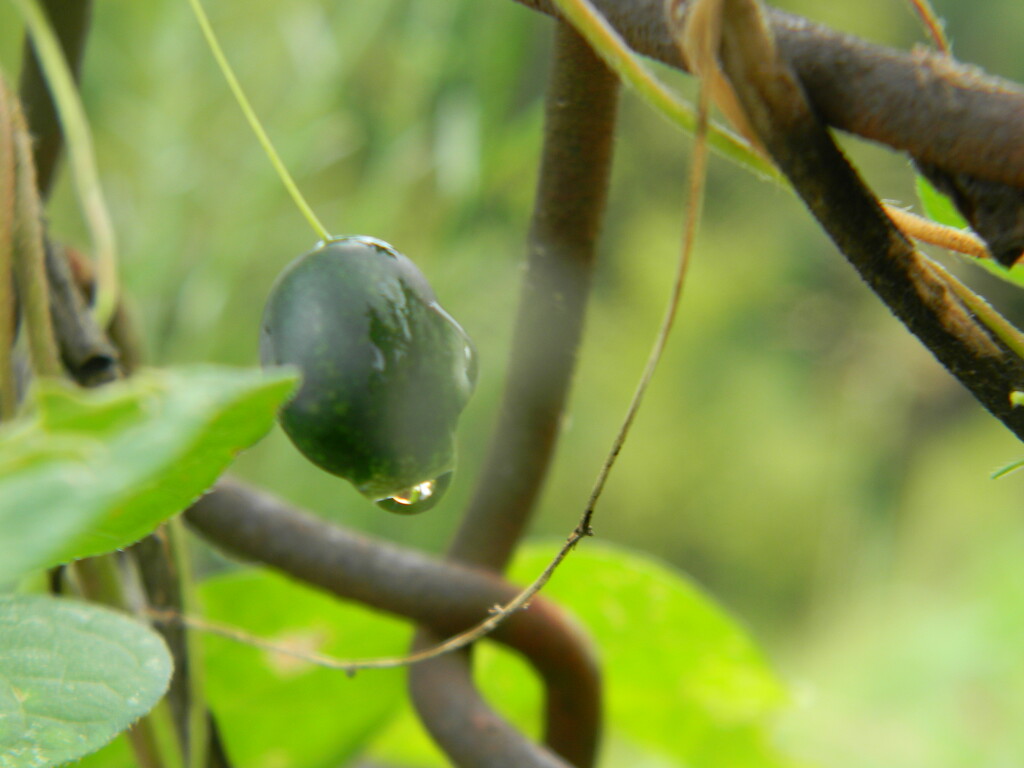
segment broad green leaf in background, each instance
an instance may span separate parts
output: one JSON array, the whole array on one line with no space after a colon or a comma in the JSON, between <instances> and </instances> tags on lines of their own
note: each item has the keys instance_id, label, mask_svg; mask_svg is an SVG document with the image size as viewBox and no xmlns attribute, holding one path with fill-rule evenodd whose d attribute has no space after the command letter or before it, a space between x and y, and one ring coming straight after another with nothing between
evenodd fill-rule
<instances>
[{"instance_id":1,"label":"broad green leaf in background","mask_svg":"<svg viewBox=\"0 0 1024 768\"><path fill-rule=\"evenodd\" d=\"M568 558L543 593L577 616L596 644L606 683L606 744L603 766L633 765L684 766L691 768L791 768L797 764L774 748L771 728L773 719L787 704L788 694L745 629L681 573L639 553L589 541ZM477 677L489 699L508 717L536 735L541 704L537 683L523 662L487 643L480 650ZM382 761L420 766L446 765L405 718L375 744L373 755ZM524 583L541 571L555 551L554 545L524 547L509 576Z\"/></svg>"},{"instance_id":2,"label":"broad green leaf in background","mask_svg":"<svg viewBox=\"0 0 1024 768\"><path fill-rule=\"evenodd\" d=\"M304 768L337 768L361 751L378 730L388 723L400 704L404 689L404 673L400 670L365 671L351 678L341 671L317 667L293 657L267 652L212 635L204 639L207 694L233 764L250 768L297 766ZM198 588L199 602L206 616L289 647L346 658L360 658L402 654L408 647L412 630L404 623L340 601L268 571L246 570L206 579Z\"/></svg>"},{"instance_id":3,"label":"broad green leaf in background","mask_svg":"<svg viewBox=\"0 0 1024 768\"><path fill-rule=\"evenodd\" d=\"M68 762L96 750L151 709L165 692L173 666L163 640L152 630L125 615L97 605L46 596L0 597L0 768L43 768Z\"/></svg>"},{"instance_id":4,"label":"broad green leaf in background","mask_svg":"<svg viewBox=\"0 0 1024 768\"><path fill-rule=\"evenodd\" d=\"M969 225L959 213L950 199L938 191L927 179L919 175L916 179L917 192L925 215L938 223L959 229L968 229ZM1020 287L1024 287L1024 267L1008 268L991 259L968 258L969 261L996 276Z\"/></svg>"},{"instance_id":5,"label":"broad green leaf in background","mask_svg":"<svg viewBox=\"0 0 1024 768\"><path fill-rule=\"evenodd\" d=\"M257 369L197 368L148 372L94 391L79 390L47 381L36 388L32 414L0 429L0 582L39 568L118 549L140 539L166 518L182 510L210 486L239 452L261 438L271 426L278 407L294 388L296 376L286 372L267 374Z\"/></svg>"}]
</instances>

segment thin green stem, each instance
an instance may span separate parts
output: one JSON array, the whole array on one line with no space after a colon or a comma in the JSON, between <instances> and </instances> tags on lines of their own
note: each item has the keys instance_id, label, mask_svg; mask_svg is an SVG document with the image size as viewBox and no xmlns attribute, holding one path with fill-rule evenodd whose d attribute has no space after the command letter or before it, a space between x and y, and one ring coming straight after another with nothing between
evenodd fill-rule
<instances>
[{"instance_id":1,"label":"thin green stem","mask_svg":"<svg viewBox=\"0 0 1024 768\"><path fill-rule=\"evenodd\" d=\"M983 298L974 292L936 262L929 260L927 264L949 285L951 289L972 314L1018 357L1024 360L1024 334L1008 321Z\"/></svg>"},{"instance_id":2,"label":"thin green stem","mask_svg":"<svg viewBox=\"0 0 1024 768\"><path fill-rule=\"evenodd\" d=\"M587 0L553 0L559 11L580 33L610 68L651 106L687 133L694 134L697 128L697 111L660 82L645 66L601 13ZM762 177L782 181L778 171L740 137L723 127L710 123L706 134L708 142L719 154Z\"/></svg>"},{"instance_id":3,"label":"thin green stem","mask_svg":"<svg viewBox=\"0 0 1024 768\"><path fill-rule=\"evenodd\" d=\"M15 336L15 302L13 278L13 259L14 237L13 229L16 193L16 165L14 139L14 122L12 112L13 97L4 80L0 75L0 422L12 418L16 412L17 401L12 352Z\"/></svg>"},{"instance_id":4,"label":"thin green stem","mask_svg":"<svg viewBox=\"0 0 1024 768\"><path fill-rule=\"evenodd\" d=\"M91 236L97 267L96 293L93 310L99 327L105 327L115 311L118 297L116 242L114 230L101 188L89 124L70 70L61 50L59 42L37 0L12 0L22 15L46 77L66 139L76 192Z\"/></svg>"},{"instance_id":5,"label":"thin green stem","mask_svg":"<svg viewBox=\"0 0 1024 768\"><path fill-rule=\"evenodd\" d=\"M244 92L220 45L215 33L199 0L189 0L190 5L210 49L223 75L245 118L279 177L298 208L319 238L325 242L333 238L320 221L302 194L268 136Z\"/></svg>"},{"instance_id":6,"label":"thin green stem","mask_svg":"<svg viewBox=\"0 0 1024 768\"><path fill-rule=\"evenodd\" d=\"M48 281L46 272L41 213L29 136L20 110L15 103L12 113L13 119L16 169L14 273L26 327L30 353L34 372L40 376L60 376L62 369L50 309Z\"/></svg>"}]
</instances>

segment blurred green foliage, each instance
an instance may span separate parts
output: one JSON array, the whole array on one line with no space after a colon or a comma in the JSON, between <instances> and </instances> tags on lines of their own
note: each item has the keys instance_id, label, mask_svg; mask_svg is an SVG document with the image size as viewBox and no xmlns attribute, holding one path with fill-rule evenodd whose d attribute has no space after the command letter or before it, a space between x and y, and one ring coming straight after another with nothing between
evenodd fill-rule
<instances>
[{"instance_id":1,"label":"blurred green foliage","mask_svg":"<svg viewBox=\"0 0 1024 768\"><path fill-rule=\"evenodd\" d=\"M1021 678L1024 602L1022 476L991 482L988 472L1021 454L1016 440L977 406L861 284L791 194L714 161L697 256L672 346L597 513L597 536L656 554L688 572L751 624L787 676L807 693L785 724L793 749L826 766L1008 766L1024 761L1024 682ZM550 21L507 0L368 0L344 3L216 0L208 9L230 58L281 153L329 229L383 237L418 262L448 309L476 340L482 363L480 385L460 428L461 467L446 503L421 518L387 517L342 483L307 464L278 432L242 458L238 471L308 508L372 533L437 551L449 537L473 480L499 401L535 174ZM242 122L184 4L98 0L83 88L123 254L123 278L144 329L149 361L254 363L261 303L277 271L313 241ZM535 532L562 536L572 526L628 400L657 324L678 244L689 141L627 94L624 99L615 177L601 265L566 430ZM935 1L959 57L1013 80L1024 81L1024 5L1015 0ZM791 0L784 7L876 41L905 48L925 40L908 3L898 0L831 3ZM882 198L914 203L914 176L904 158L848 138L844 143ZM65 177L50 210L52 231L71 242L87 242ZM1013 316L1024 317L1016 291L967 266L960 273ZM18 26L9 5L0 3L0 61L9 73L18 67Z\"/></svg>"}]
</instances>

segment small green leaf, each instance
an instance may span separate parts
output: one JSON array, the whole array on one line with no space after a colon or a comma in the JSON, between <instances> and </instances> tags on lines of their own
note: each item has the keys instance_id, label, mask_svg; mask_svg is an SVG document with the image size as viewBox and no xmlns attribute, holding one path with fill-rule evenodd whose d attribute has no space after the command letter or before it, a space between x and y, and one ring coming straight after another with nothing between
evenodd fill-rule
<instances>
[{"instance_id":1,"label":"small green leaf","mask_svg":"<svg viewBox=\"0 0 1024 768\"><path fill-rule=\"evenodd\" d=\"M950 198L938 191L925 177L918 175L916 179L916 187L918 196L924 212L927 217L938 223L959 229L968 229L969 225L956 208Z\"/></svg>"},{"instance_id":2,"label":"small green leaf","mask_svg":"<svg viewBox=\"0 0 1024 768\"><path fill-rule=\"evenodd\" d=\"M323 768L346 765L391 718L403 697L404 673L400 670L366 671L351 678L341 671L318 667L294 657L263 651L212 635L204 639L205 674L207 693L229 752L237 765L249 768L273 768L284 765ZM208 617L287 647L347 658L401 655L409 646L411 631L407 624L337 600L267 571L247 570L208 579L198 587L199 601Z\"/></svg>"},{"instance_id":3,"label":"small green leaf","mask_svg":"<svg viewBox=\"0 0 1024 768\"><path fill-rule=\"evenodd\" d=\"M271 427L278 407L294 388L297 377L289 373L265 373L255 369L199 368L147 373L97 390L77 390L55 382L41 382L34 394L34 414L0 429L0 582L28 571L117 549L140 539L168 517L179 512L209 487L239 452L259 439Z\"/></svg>"},{"instance_id":4,"label":"small green leaf","mask_svg":"<svg viewBox=\"0 0 1024 768\"><path fill-rule=\"evenodd\" d=\"M74 760L98 749L152 708L163 695L170 677L172 665L165 644L155 632L125 615L96 605L43 596L0 597L0 768L43 768Z\"/></svg>"}]
</instances>

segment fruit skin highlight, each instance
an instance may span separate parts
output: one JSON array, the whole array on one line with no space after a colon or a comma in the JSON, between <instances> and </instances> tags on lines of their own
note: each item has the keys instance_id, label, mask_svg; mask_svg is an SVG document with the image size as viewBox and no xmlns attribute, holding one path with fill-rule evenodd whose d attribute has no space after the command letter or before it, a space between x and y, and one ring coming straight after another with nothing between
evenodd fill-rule
<instances>
[{"instance_id":1,"label":"fruit skin highlight","mask_svg":"<svg viewBox=\"0 0 1024 768\"><path fill-rule=\"evenodd\" d=\"M275 282L264 309L259 346L264 366L293 365L301 370L303 382L296 396L281 410L280 423L298 449L314 464L353 483L358 490L387 510L406 513L424 511L441 499L454 466L454 433L458 417L472 392L477 374L472 343L458 323L440 307L428 282L413 262L386 243L369 237L355 236L329 240L290 263Z\"/></svg>"}]
</instances>

